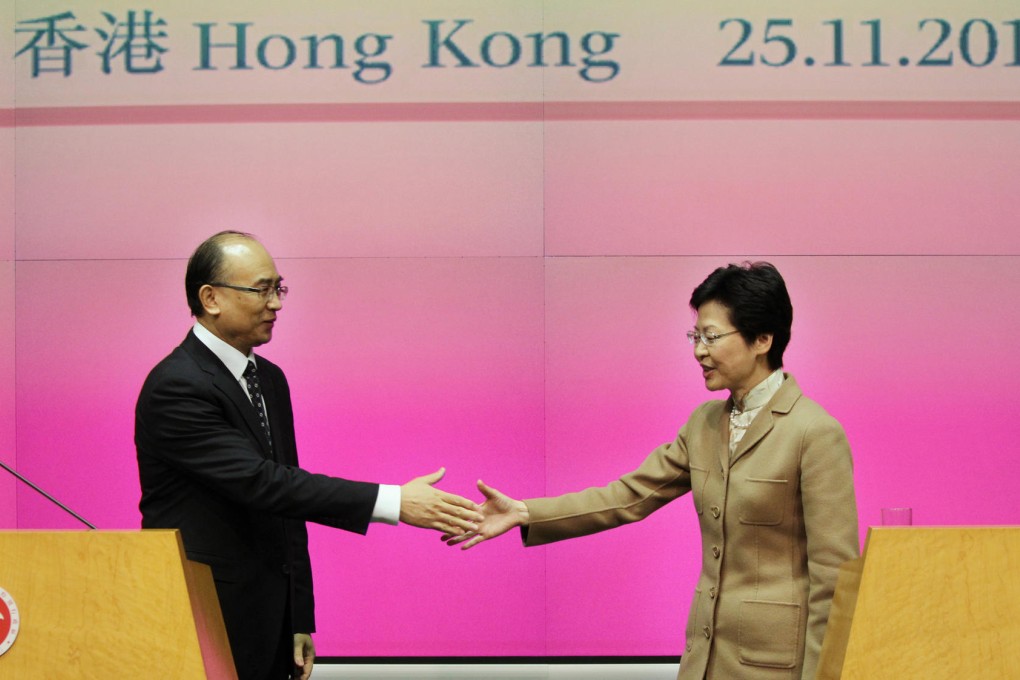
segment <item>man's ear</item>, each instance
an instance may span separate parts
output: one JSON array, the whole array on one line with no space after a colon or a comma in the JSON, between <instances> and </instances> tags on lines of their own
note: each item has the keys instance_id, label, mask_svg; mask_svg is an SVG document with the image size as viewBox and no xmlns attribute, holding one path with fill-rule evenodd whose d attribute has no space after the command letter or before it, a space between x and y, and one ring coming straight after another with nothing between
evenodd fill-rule
<instances>
[{"instance_id":1,"label":"man's ear","mask_svg":"<svg viewBox=\"0 0 1020 680\"><path fill-rule=\"evenodd\" d=\"M219 306L219 302L217 296L216 288L207 284L200 287L198 294L198 298L207 314L214 317L219 315L221 311Z\"/></svg>"}]
</instances>

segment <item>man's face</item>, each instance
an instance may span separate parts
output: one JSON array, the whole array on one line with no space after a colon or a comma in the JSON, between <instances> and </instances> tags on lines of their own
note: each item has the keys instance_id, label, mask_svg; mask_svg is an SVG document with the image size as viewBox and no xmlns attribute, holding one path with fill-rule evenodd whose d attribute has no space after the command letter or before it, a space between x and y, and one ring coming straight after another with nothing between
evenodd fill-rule
<instances>
[{"instance_id":1,"label":"man's face","mask_svg":"<svg viewBox=\"0 0 1020 680\"><path fill-rule=\"evenodd\" d=\"M257 293L216 286L210 287L204 298L210 330L226 342L246 355L255 347L270 342L277 313L283 307L277 296L271 293L265 299ZM251 239L239 238L223 244L224 266L220 282L237 286L256 288L277 286L282 280L271 257L262 245Z\"/></svg>"}]
</instances>

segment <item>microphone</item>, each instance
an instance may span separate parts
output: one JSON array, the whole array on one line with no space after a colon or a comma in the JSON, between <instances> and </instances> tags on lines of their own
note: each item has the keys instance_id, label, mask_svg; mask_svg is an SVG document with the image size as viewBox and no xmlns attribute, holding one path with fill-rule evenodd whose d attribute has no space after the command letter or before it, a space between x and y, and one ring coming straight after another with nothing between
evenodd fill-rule
<instances>
[{"instance_id":1,"label":"microphone","mask_svg":"<svg viewBox=\"0 0 1020 680\"><path fill-rule=\"evenodd\" d=\"M49 494L44 491L15 470L0 460L0 466L19 480L24 483L82 523L94 531L97 527L89 522Z\"/></svg>"}]
</instances>

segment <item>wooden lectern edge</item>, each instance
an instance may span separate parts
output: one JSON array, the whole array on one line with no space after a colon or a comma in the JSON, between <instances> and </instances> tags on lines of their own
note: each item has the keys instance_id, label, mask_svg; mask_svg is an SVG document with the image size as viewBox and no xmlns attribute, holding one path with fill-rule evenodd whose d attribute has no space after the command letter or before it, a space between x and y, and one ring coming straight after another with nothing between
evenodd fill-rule
<instances>
[{"instance_id":1,"label":"wooden lectern edge","mask_svg":"<svg viewBox=\"0 0 1020 680\"><path fill-rule=\"evenodd\" d=\"M195 620L196 632L206 674L208 680L238 680L212 575L211 566L187 559L179 532L176 533L180 548L184 575Z\"/></svg>"},{"instance_id":2,"label":"wooden lectern edge","mask_svg":"<svg viewBox=\"0 0 1020 680\"><path fill-rule=\"evenodd\" d=\"M1020 525L927 525L923 526L869 526L861 558L841 564L817 674L817 680L838 680L844 677L900 678L907 671L915 673L914 677L955 678L966 668L990 678L1012 678L1020 655L1020 646L1010 631L1019 628L1015 621L1020 620L1020 591L1015 584L1002 592L1003 581L996 575L1015 572L1020 549ZM954 548L952 559L964 558L963 562L953 562L949 568L970 578L964 600L970 602L971 593L979 601L1002 610L997 612L983 609L981 616L997 623L985 625L979 633L965 616L953 616L970 608L959 606L936 615L940 637L932 646L941 649L980 649L992 655L983 660L964 654L942 658L918 651L910 645L895 648L894 661L886 666L862 665L862 658L872 657L877 649L872 645L854 643L854 660L846 661L851 635L856 639L875 631L874 611L862 612L856 623L861 629L854 628L856 611L863 581L869 594L870 608L876 603L873 593L877 585L887 590L889 579L907 579L898 583L918 584L916 567L908 567L903 573L889 574L874 565L867 566L869 553L881 546L877 559L887 558L889 545L886 541L899 534L905 539L908 534L925 545L942 546L930 555L944 554L946 545ZM935 584L923 584L920 597L909 600L920 611L926 611L939 591ZM975 546L982 543L995 546L994 559L1006 560L1003 564L989 564L989 555L977 553ZM861 677L863 667L871 669ZM975 566L985 567L982 573Z\"/></svg>"},{"instance_id":3,"label":"wooden lectern edge","mask_svg":"<svg viewBox=\"0 0 1020 680\"><path fill-rule=\"evenodd\" d=\"M23 623L20 637L0 662L0 676L20 677L23 672L41 673L41 677L59 677L69 672L92 678L121 667L116 651L100 643L105 627L118 639L131 629L131 640L142 642L149 636L155 642L167 642L177 635L176 647L185 658L193 654L183 677L207 680L237 680L210 567L187 559L178 529L63 530L0 530L0 552L8 558L1 571L5 586L18 598ZM159 620L183 622L190 618L193 624L159 629ZM147 614L145 588L154 589ZM145 627L156 621L157 627Z\"/></svg>"}]
</instances>

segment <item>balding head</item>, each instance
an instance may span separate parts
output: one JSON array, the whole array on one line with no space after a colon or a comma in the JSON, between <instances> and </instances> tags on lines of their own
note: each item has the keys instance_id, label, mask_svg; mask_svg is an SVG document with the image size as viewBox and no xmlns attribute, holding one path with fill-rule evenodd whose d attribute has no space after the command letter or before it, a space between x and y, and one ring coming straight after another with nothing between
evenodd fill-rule
<instances>
[{"instance_id":1,"label":"balding head","mask_svg":"<svg viewBox=\"0 0 1020 680\"><path fill-rule=\"evenodd\" d=\"M199 296L199 290L204 285L221 279L224 275L224 269L226 261L224 246L241 241L257 241L253 235L244 232L227 230L220 232L210 237L198 246L189 260L186 272L185 286L188 305L192 315L197 318L202 317L205 312Z\"/></svg>"}]
</instances>

